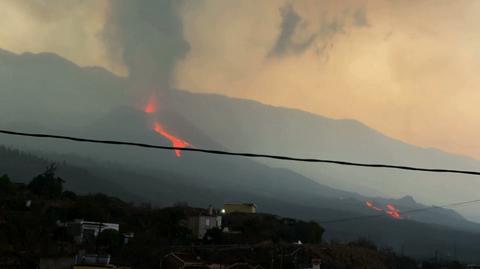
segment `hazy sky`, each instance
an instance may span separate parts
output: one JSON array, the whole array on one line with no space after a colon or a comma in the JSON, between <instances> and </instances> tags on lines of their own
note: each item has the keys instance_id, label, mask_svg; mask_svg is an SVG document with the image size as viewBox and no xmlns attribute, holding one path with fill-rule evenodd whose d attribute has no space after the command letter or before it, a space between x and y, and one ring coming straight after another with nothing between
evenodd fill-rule
<instances>
[{"instance_id":1,"label":"hazy sky","mask_svg":"<svg viewBox=\"0 0 480 269\"><path fill-rule=\"evenodd\" d=\"M120 1L118 5L106 0L0 0L0 47L15 52L55 52L81 65L100 65L120 75L134 72L139 62L151 60L146 66L159 70L159 76L169 76L172 86L200 92L211 92L253 99L269 104L298 108L334 118L351 118L356 119L388 135L421 146L435 147L480 158L480 108L478 104L480 99L480 1L441 0L419 1L388 0L368 1L297 1L275 0L268 1L180 0L171 5L156 4L159 1ZM157 61L164 61L165 66L159 66Z\"/></svg>"}]
</instances>

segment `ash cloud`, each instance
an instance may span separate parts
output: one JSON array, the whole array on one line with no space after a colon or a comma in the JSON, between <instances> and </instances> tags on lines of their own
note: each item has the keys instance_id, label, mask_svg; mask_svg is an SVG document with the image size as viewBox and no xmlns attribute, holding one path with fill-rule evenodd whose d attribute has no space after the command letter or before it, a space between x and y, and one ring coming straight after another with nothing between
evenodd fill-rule
<instances>
[{"instance_id":1,"label":"ash cloud","mask_svg":"<svg viewBox=\"0 0 480 269\"><path fill-rule=\"evenodd\" d=\"M287 5L280 10L282 18L281 29L280 33L276 41L274 46L270 52L268 56L282 56L289 53L298 54L303 52L310 47L315 39L316 35L314 34L310 36L305 40L297 43L294 39L297 30L300 26L303 21L302 17L297 13L291 5Z\"/></svg>"},{"instance_id":2,"label":"ash cloud","mask_svg":"<svg viewBox=\"0 0 480 269\"><path fill-rule=\"evenodd\" d=\"M289 4L280 9L281 19L280 32L274 45L267 56L271 57L274 56L279 57L287 55L297 55L302 53L319 43L324 43L336 35L339 34L346 34L345 27L347 23L354 27L368 27L369 24L365 9L361 7L352 12L345 11L330 17L325 12L322 16L318 30L312 32L301 40L297 38L309 22L298 13L291 4ZM323 49L317 48L317 52Z\"/></svg>"},{"instance_id":3,"label":"ash cloud","mask_svg":"<svg viewBox=\"0 0 480 269\"><path fill-rule=\"evenodd\" d=\"M183 36L182 22L177 14L177 9L181 1L167 0L148 0L142 1L116 0L112 2L102 35L113 57L121 57L128 69L129 75L136 87L152 88L164 90L170 88L170 82L177 60L183 57L189 50L189 45Z\"/></svg>"}]
</instances>

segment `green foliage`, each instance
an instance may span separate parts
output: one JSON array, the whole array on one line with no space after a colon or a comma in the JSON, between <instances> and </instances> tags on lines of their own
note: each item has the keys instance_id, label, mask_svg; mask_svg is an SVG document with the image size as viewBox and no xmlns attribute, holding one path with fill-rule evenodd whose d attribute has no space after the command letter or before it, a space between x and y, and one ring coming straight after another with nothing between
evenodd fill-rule
<instances>
[{"instance_id":1,"label":"green foliage","mask_svg":"<svg viewBox=\"0 0 480 269\"><path fill-rule=\"evenodd\" d=\"M9 175L4 175L0 177L0 194L3 195L9 195L14 194L15 190L15 187L13 183L11 182L9 177L7 176Z\"/></svg>"},{"instance_id":2,"label":"green foliage","mask_svg":"<svg viewBox=\"0 0 480 269\"><path fill-rule=\"evenodd\" d=\"M77 199L77 196L74 192L70 191L64 191L62 195L62 198L69 200L72 200L73 201Z\"/></svg>"},{"instance_id":3,"label":"green foliage","mask_svg":"<svg viewBox=\"0 0 480 269\"><path fill-rule=\"evenodd\" d=\"M98 236L97 241L99 245L105 247L108 251L110 253L116 252L119 248L120 249L123 244L124 239L121 233L115 230L111 229L109 229L102 231Z\"/></svg>"},{"instance_id":4,"label":"green foliage","mask_svg":"<svg viewBox=\"0 0 480 269\"><path fill-rule=\"evenodd\" d=\"M364 238L360 238L356 240L349 243L350 246L352 246L364 248L373 250L377 250L377 247L374 242L368 239Z\"/></svg>"},{"instance_id":5,"label":"green foliage","mask_svg":"<svg viewBox=\"0 0 480 269\"><path fill-rule=\"evenodd\" d=\"M63 184L65 181L59 177L56 176L56 167L54 164L50 164L43 173L33 178L31 182L28 185L29 190L33 193L37 195L49 197L51 198L60 197L63 191Z\"/></svg>"},{"instance_id":6,"label":"green foliage","mask_svg":"<svg viewBox=\"0 0 480 269\"><path fill-rule=\"evenodd\" d=\"M0 196L0 246L0 257L9 253L32 253L37 257L73 256L81 247L111 254L116 262L130 264L134 268L155 268L166 254L172 251L173 245L189 245L193 243L190 231L184 225L188 216L198 215L200 210L185 205L167 208L143 207L127 203L117 198L103 194L79 195L69 191L62 192L62 180L55 175L55 166L49 166L47 170L32 181L27 188L12 183L7 176L0 177L0 191L13 190L13 196ZM260 244L252 244L252 249L234 250L230 254L222 253L218 256L214 248L210 248L212 257L249 258L270 269L272 258L274 258L273 268L296 268L296 262L309 262L312 257L320 257L327 268L415 268L415 262L405 257L398 257L393 253L378 250L369 240L358 240L349 244L328 245L320 243L324 229L315 222L308 222L266 214L230 214L223 217L223 223L234 231L240 231L238 237L228 238L219 228L207 231L208 242L219 243L225 242L235 244L264 242ZM95 241L77 246L67 228L58 225L56 220L67 221L75 219L83 219L93 221L118 223L122 233L112 230L104 230ZM135 236L124 245L123 234L131 231ZM33 199L32 207L25 208L25 200ZM304 244L300 246L291 243L301 240ZM303 252L293 252L303 248ZM37 195L32 198L32 193Z\"/></svg>"},{"instance_id":7,"label":"green foliage","mask_svg":"<svg viewBox=\"0 0 480 269\"><path fill-rule=\"evenodd\" d=\"M236 213L225 216L224 221L225 225L235 231L242 231L241 238L237 238L234 240L243 240L247 242L271 241L276 242L284 242L291 243L299 241L306 243L320 243L324 230L321 226L314 222L307 222L286 218L280 218L276 216L267 214L246 214Z\"/></svg>"}]
</instances>

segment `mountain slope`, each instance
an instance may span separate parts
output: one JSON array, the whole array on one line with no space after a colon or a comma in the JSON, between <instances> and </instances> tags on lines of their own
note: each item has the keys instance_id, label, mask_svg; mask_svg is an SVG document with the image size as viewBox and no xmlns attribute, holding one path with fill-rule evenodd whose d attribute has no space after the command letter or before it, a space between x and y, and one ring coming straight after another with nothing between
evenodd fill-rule
<instances>
[{"instance_id":1,"label":"mountain slope","mask_svg":"<svg viewBox=\"0 0 480 269\"><path fill-rule=\"evenodd\" d=\"M125 79L117 77L104 69L95 67L82 68L69 61L54 54L46 53L35 54L27 53L19 55L0 49L0 100L0 124L5 124L17 121L39 122L44 126L54 128L83 125L89 122L95 117L106 113L120 104L126 104L127 99L125 94L128 83Z\"/></svg>"},{"instance_id":2,"label":"mountain slope","mask_svg":"<svg viewBox=\"0 0 480 269\"><path fill-rule=\"evenodd\" d=\"M364 214L370 213L363 203L366 198L354 192L394 197L412 194L422 202L445 203L468 199L476 195L475 189L479 183L467 177L341 167L281 162L264 160L260 163L247 159L212 156L189 153L178 159L173 153L141 149L93 145L47 140L35 140L2 136L2 143L23 149L62 154L75 154L103 161L121 164L126 169L140 172L145 180L137 182L117 174L115 182L154 202L157 193L162 191L166 197L173 197L175 192L165 191L155 175L168 175L170 185L183 184L184 188L208 189L208 194L217 197L242 200L251 197L283 200L300 205ZM187 140L197 147L331 158L367 162L372 161L431 166L450 166L473 169L478 165L477 161L463 157L447 154L436 150L419 148L387 137L353 120L334 120L300 111L263 105L257 102L214 95L194 94L177 90L162 93L159 103L161 109L155 116L173 133ZM134 91L126 78L117 77L99 68L81 68L53 54L30 54L16 55L1 50L0 57L0 126L20 130L49 132L76 136L128 140L165 145L170 145L169 141L151 130L151 116L131 106L129 97ZM205 202L205 199L189 196L192 201ZM351 191L343 191L327 186L333 186ZM457 218L451 215L448 220Z\"/></svg>"},{"instance_id":3,"label":"mountain slope","mask_svg":"<svg viewBox=\"0 0 480 269\"><path fill-rule=\"evenodd\" d=\"M66 180L67 189L82 193L101 192L112 195L117 195L129 201L142 202L152 202L156 204L167 205L180 201L187 201L194 205L206 206L210 203L220 207L228 199L248 199L257 203L261 212L267 212L307 220L327 220L342 218L359 217L358 213L322 207L335 200L319 200L318 206L307 206L291 202L281 197L269 197L247 193L237 190L215 190L204 184L192 184L196 179L184 178L180 175L159 171L155 177L148 176L141 173L132 172L116 165L110 165L101 164L72 156L56 155L57 160L70 160L59 164L58 174ZM459 258L466 261L478 261L478 252L480 248L476 243L480 238L480 234L457 230L443 226L419 223L409 220L395 220L387 218L366 218L348 222L341 222L323 225L326 229L326 239L353 240L359 237L367 237L381 245L393 247L397 251L403 250L405 254L419 258L431 258L435 249L440 255L448 257L455 250ZM42 171L44 166L48 164L49 160L14 150L0 148L0 174L6 173L25 182ZM351 203L359 204L358 200L351 199ZM82 165L71 165L70 162L82 163Z\"/></svg>"},{"instance_id":4,"label":"mountain slope","mask_svg":"<svg viewBox=\"0 0 480 269\"><path fill-rule=\"evenodd\" d=\"M177 112L186 117L208 136L214 137L217 142L230 150L329 159L368 163L385 163L426 167L441 167L476 170L480 167L480 162L470 158L446 153L435 149L421 148L390 138L354 120L335 120L297 110L270 106L251 101L215 95L190 93L183 91L175 91L171 95L169 106L177 108ZM365 195L391 197L413 196L423 203L432 204L443 204L467 200L479 199L476 189L480 188L480 181L475 177L462 175L422 173L384 169L374 169L328 165L296 163L264 160L266 164L291 169L317 181L344 190L358 192ZM461 210L473 219L480 219L478 208L466 207Z\"/></svg>"},{"instance_id":5,"label":"mountain slope","mask_svg":"<svg viewBox=\"0 0 480 269\"><path fill-rule=\"evenodd\" d=\"M200 133L214 143L199 144L194 146L219 147L229 150L243 151L366 162L396 163L406 165L476 169L480 166L480 162L466 157L449 154L433 149L420 148L388 137L354 120L334 120L297 110L267 106L257 102L215 95L195 94L183 91L162 92L159 105L189 123L189 130L197 130L190 139L195 140ZM53 54L14 54L0 50L0 127L21 125L33 130L39 130L38 126L59 132L89 128L92 123L104 117L120 106L131 105L136 89L124 78L117 77L100 68L81 68ZM264 164L293 170L319 182L333 187L372 196L397 197L412 195L422 203L431 204L443 204L479 198L475 190L480 187L480 181L470 176L406 172L390 170L357 168L282 162L264 160ZM471 218L480 218L477 208L468 211L469 207L461 210ZM131 124L124 121L115 124ZM124 138L119 132L117 137Z\"/></svg>"}]
</instances>

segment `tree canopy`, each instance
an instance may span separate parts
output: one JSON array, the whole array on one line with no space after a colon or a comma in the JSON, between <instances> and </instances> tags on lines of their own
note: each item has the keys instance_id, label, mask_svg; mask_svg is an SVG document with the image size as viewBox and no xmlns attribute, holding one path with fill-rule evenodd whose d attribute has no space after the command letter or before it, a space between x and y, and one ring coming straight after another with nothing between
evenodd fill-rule
<instances>
[{"instance_id":1,"label":"tree canopy","mask_svg":"<svg viewBox=\"0 0 480 269\"><path fill-rule=\"evenodd\" d=\"M43 173L33 178L31 182L28 185L28 189L33 193L39 195L51 197L58 197L62 195L63 189L63 184L65 181L61 178L56 176L56 165L50 164Z\"/></svg>"}]
</instances>

